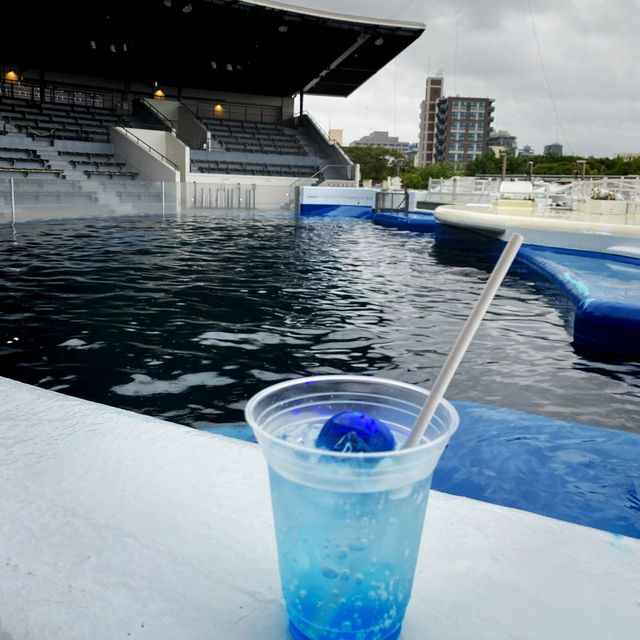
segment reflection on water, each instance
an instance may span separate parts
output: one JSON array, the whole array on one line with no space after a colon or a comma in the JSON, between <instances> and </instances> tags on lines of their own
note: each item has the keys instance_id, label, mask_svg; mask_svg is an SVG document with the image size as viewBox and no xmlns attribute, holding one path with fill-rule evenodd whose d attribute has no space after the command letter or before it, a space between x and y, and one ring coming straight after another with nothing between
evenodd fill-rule
<instances>
[{"instance_id":1,"label":"reflection on water","mask_svg":"<svg viewBox=\"0 0 640 640\"><path fill-rule=\"evenodd\" d=\"M294 376L342 372L373 373L428 386L433 381L485 281L493 260L489 245L478 239L464 246L434 241L432 236L380 228L365 221L300 219L287 215L233 213L163 220L156 216L54 221L18 225L14 241L0 243L0 371L6 376L84 398L196 426L243 420L242 410L248 397L267 384ZM562 312L550 305L550 294L537 281L513 274L507 278L461 366L448 394L453 399L473 400L596 425L640 432L640 366L636 364L591 362L573 352Z\"/></svg>"}]
</instances>

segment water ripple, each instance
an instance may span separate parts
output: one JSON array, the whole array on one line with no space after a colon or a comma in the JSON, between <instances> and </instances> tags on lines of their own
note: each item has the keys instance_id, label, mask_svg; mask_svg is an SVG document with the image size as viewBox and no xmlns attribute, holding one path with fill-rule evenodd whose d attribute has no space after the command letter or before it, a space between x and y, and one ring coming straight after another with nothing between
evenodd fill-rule
<instances>
[{"instance_id":1,"label":"water ripple","mask_svg":"<svg viewBox=\"0 0 640 640\"><path fill-rule=\"evenodd\" d=\"M0 366L3 375L62 392L189 424L240 421L247 398L270 382L301 375L364 371L419 384L432 383L476 299L493 264L480 239L476 247L460 250L439 246L430 235L391 232L363 221L326 221L265 214L224 214L165 220L153 216L53 221L18 225L15 244L2 245L0 267ZM555 293L534 280L508 276L450 387L449 397L506 406L579 422L640 432L640 364L590 361L573 352L566 314ZM630 487L630 502L638 498Z\"/></svg>"}]
</instances>

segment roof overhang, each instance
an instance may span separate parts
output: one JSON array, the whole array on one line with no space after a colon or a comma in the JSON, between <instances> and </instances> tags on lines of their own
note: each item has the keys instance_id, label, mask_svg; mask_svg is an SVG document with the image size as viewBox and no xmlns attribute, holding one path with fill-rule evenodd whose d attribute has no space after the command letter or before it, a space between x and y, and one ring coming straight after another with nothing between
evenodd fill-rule
<instances>
[{"instance_id":1,"label":"roof overhang","mask_svg":"<svg viewBox=\"0 0 640 640\"><path fill-rule=\"evenodd\" d=\"M332 96L347 96L388 63L423 33L425 25L420 23L370 19L301 8L263 0L78 0L43 4L26 0L3 5L3 36L0 40L0 63L25 69L50 71L148 84L280 96L290 96L301 91Z\"/></svg>"}]
</instances>

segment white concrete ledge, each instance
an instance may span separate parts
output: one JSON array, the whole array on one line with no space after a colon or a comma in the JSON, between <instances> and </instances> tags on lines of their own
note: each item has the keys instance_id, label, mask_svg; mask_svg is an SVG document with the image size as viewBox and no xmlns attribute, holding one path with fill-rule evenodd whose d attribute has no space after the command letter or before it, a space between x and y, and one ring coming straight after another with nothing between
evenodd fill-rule
<instances>
[{"instance_id":1,"label":"white concrete ledge","mask_svg":"<svg viewBox=\"0 0 640 640\"><path fill-rule=\"evenodd\" d=\"M149 638L155 640L246 640L287 638L285 615L280 597L266 469L258 446L57 394L0 377L0 640ZM637 640L640 620L640 541L511 509L432 492L416 581L402 639L592 639Z\"/></svg>"}]
</instances>

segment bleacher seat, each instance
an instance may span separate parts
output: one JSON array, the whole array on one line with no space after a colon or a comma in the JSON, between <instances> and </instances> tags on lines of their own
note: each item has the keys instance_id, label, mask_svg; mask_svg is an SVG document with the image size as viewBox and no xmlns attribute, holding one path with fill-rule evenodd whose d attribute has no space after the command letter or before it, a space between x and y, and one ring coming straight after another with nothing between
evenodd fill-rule
<instances>
[{"instance_id":1,"label":"bleacher seat","mask_svg":"<svg viewBox=\"0 0 640 640\"><path fill-rule=\"evenodd\" d=\"M295 129L271 123L266 123L226 120L210 118L199 118L211 133L212 140L228 151L243 151L255 153L265 153L283 155L307 155L305 150L296 133Z\"/></svg>"}]
</instances>

